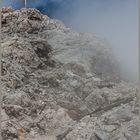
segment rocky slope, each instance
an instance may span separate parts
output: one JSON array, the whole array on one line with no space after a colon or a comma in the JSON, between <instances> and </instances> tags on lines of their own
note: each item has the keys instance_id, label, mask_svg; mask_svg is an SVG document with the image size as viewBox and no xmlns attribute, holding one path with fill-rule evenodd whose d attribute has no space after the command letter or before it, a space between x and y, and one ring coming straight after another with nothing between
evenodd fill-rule
<instances>
[{"instance_id":1,"label":"rocky slope","mask_svg":"<svg viewBox=\"0 0 140 140\"><path fill-rule=\"evenodd\" d=\"M43 15L35 9L23 9L16 11L4 7L2 10L2 72L3 94L3 122L2 120L3 130L2 132L4 140L14 140L23 138L29 140L111 140L128 140L126 139L138 140L138 106L137 87L129 83L123 82L119 76L119 72L118 65L106 43L101 40L95 35L80 34L65 26L59 21L50 18L46 15Z\"/></svg>"}]
</instances>

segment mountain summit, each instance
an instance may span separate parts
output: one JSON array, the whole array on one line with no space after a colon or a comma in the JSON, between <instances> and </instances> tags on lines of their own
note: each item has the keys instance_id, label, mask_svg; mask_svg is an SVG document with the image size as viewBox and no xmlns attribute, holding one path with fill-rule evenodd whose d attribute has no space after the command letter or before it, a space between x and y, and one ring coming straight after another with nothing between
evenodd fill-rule
<instances>
[{"instance_id":1,"label":"mountain summit","mask_svg":"<svg viewBox=\"0 0 140 140\"><path fill-rule=\"evenodd\" d=\"M69 28L65 27L60 21L51 19L46 15L42 15L38 10L34 9L27 9L29 10L23 9L19 11L10 12L13 11L9 8L10 13L6 13L6 10L3 10L4 12L2 19L2 23L3 28L2 32L7 36L7 32L8 33L10 37L18 36L22 37L28 41L25 42L30 42L27 40L37 40L41 39L46 41L51 46L53 55L52 57L57 60L63 63L63 64L72 63L76 63L82 65L86 71L91 72L95 74L102 73L102 76L107 80L115 81L119 80L119 66L113 55L111 50L107 44L95 35L84 34L82 33L78 33Z\"/></svg>"},{"instance_id":2,"label":"mountain summit","mask_svg":"<svg viewBox=\"0 0 140 140\"><path fill-rule=\"evenodd\" d=\"M3 127L2 134L4 140L16 140L22 138L32 140L94 140L106 140L125 139L129 138L134 140L138 140L138 105L137 88L133 85L129 83L123 82L119 74L119 66L112 52L107 43L95 35L79 33L67 27L61 22L58 20L50 18L46 15L41 14L37 9L23 9L14 11L10 8L2 8L2 77L3 87L3 117L2 123Z\"/></svg>"}]
</instances>

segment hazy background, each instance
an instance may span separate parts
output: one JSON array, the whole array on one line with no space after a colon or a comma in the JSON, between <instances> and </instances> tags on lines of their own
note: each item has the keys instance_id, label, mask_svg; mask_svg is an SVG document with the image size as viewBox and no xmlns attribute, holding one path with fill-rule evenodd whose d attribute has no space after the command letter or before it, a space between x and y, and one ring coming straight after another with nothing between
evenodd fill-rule
<instances>
[{"instance_id":1,"label":"hazy background","mask_svg":"<svg viewBox=\"0 0 140 140\"><path fill-rule=\"evenodd\" d=\"M28 0L28 7L35 7L39 9L43 13L47 14L51 17L59 19L63 21L66 25L71 27L78 31L83 32L95 33L102 38L108 41L111 46L112 46L113 50L121 65L121 70L122 74L125 79L133 80L133 81L137 80L138 74L138 0ZM19 9L24 7L24 0L5 0L2 5L12 5L15 9Z\"/></svg>"}]
</instances>

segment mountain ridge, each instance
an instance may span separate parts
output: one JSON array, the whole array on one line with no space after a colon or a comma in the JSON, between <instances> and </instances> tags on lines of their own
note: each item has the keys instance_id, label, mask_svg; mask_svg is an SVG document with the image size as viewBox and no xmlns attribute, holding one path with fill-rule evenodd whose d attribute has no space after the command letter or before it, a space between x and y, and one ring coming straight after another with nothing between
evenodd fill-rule
<instances>
[{"instance_id":1,"label":"mountain ridge","mask_svg":"<svg viewBox=\"0 0 140 140\"><path fill-rule=\"evenodd\" d=\"M80 34L67 27L57 20L53 20L46 15L41 14L37 9L23 9L15 11L9 8L5 9L3 7L2 16L2 71L3 95L3 102L2 109L3 113L2 134L4 140L17 140L22 135L24 139L37 140L43 139L54 140L66 139L71 140L91 140L97 139L106 140L125 139L129 137L134 140L138 140L138 91L136 86L130 83L125 82L120 78L116 62L109 48L95 35Z\"/></svg>"}]
</instances>

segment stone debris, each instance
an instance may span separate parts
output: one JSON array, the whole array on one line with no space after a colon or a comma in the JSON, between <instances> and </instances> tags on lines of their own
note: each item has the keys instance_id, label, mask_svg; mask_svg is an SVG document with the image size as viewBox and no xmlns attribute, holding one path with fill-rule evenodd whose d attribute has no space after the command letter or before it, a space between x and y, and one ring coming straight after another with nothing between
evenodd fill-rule
<instances>
[{"instance_id":1,"label":"stone debris","mask_svg":"<svg viewBox=\"0 0 140 140\"><path fill-rule=\"evenodd\" d=\"M138 91L136 85L123 81L119 74L119 66L116 61L106 43L101 40L95 35L81 34L76 32L71 29L64 26L59 20L51 19L46 15L41 14L37 9L23 9L15 11L10 8L3 8L2 11L2 82L3 86L2 121L2 132L3 140L16 140L20 139L29 140L117 140L126 140L127 139L138 140L138 126L139 122L138 111Z\"/></svg>"}]
</instances>

